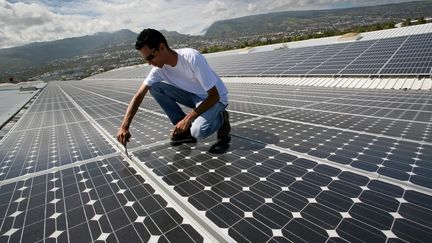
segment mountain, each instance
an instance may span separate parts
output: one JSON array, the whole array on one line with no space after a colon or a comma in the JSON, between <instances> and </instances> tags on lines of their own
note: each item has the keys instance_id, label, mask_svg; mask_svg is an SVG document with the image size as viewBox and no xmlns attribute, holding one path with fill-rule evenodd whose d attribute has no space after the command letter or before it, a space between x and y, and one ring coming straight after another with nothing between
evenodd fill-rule
<instances>
[{"instance_id":1,"label":"mountain","mask_svg":"<svg viewBox=\"0 0 432 243\"><path fill-rule=\"evenodd\" d=\"M135 41L138 34L128 30L121 30L116 32L110 33L101 32L96 34L47 42L34 43L18 47L4 49L0 49L0 82L7 82L9 77L13 77L16 81L39 77L43 79L48 79L47 75L52 79L59 79L64 75L77 78L87 76L95 71L100 69L107 70L121 66L142 63L142 60L134 48ZM171 47L176 48L187 46L197 47L204 41L204 37L186 35L173 31L160 30L167 39Z\"/></svg>"},{"instance_id":2,"label":"mountain","mask_svg":"<svg viewBox=\"0 0 432 243\"><path fill-rule=\"evenodd\" d=\"M39 66L56 59L65 58L69 58L80 55L99 49L123 42L133 43L137 35L137 34L129 30L121 30L113 33L106 33L102 32L81 37L68 38L54 41L33 43L23 46L4 49L0 49L0 72L15 71L27 67Z\"/></svg>"},{"instance_id":3,"label":"mountain","mask_svg":"<svg viewBox=\"0 0 432 243\"><path fill-rule=\"evenodd\" d=\"M261 35L267 33L272 33L283 32L287 34L296 34L304 32L323 31L327 29L335 29L348 28L354 25L369 25L374 23L393 22L398 22L405 18L415 18L432 16L432 1L419 1L417 2L412 2L374 6L331 10L293 11L278 12L249 16L238 18L218 21L209 26L204 36L210 38L224 39L245 37L255 35Z\"/></svg>"},{"instance_id":4,"label":"mountain","mask_svg":"<svg viewBox=\"0 0 432 243\"><path fill-rule=\"evenodd\" d=\"M42 66L54 60L61 59L66 59L80 56L84 54L95 53L99 51L134 50L134 44L138 34L126 29L111 33L101 32L91 35L64 39L46 42L40 42L12 48L0 49L0 77L5 75L5 73L11 73L28 68L32 68ZM169 43L176 44L185 44L202 39L201 37L186 35L173 31L160 30L167 39Z\"/></svg>"}]
</instances>

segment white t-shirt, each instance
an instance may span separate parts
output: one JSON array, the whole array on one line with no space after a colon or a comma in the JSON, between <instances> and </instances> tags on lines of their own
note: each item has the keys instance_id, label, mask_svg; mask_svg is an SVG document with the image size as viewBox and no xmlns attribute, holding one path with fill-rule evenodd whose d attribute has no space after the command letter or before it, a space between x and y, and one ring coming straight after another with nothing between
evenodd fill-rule
<instances>
[{"instance_id":1,"label":"white t-shirt","mask_svg":"<svg viewBox=\"0 0 432 243\"><path fill-rule=\"evenodd\" d=\"M165 65L161 68L155 67L154 66L144 81L145 85L150 86L157 82L165 81L179 88L195 94L204 99L208 96L207 91L214 86L217 88L220 98L220 102L226 105L228 104L228 92L224 84L217 74L211 69L203 55L198 52L197 50L189 48L176 49L178 56L178 60L176 66Z\"/></svg>"}]
</instances>

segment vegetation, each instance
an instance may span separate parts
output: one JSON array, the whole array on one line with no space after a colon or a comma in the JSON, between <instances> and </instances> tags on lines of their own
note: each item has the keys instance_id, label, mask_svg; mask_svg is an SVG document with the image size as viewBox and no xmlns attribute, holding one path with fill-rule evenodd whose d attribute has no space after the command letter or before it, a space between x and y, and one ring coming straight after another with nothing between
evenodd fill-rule
<instances>
[{"instance_id":1,"label":"vegetation","mask_svg":"<svg viewBox=\"0 0 432 243\"><path fill-rule=\"evenodd\" d=\"M327 29L321 32L313 33L307 33L299 35L289 36L291 37L273 38L274 39L266 38L263 42L262 40L250 41L246 40L239 43L235 45L218 45L207 47L202 48L199 50L203 53L209 53L229 50L242 48L259 46L279 43L283 43L295 41L299 41L318 38L337 36L353 32L360 33L381 30L395 28L396 22L388 22L386 23L377 23L370 25L365 25L357 26L341 30L335 29Z\"/></svg>"},{"instance_id":2,"label":"vegetation","mask_svg":"<svg viewBox=\"0 0 432 243\"><path fill-rule=\"evenodd\" d=\"M415 25L424 24L428 21L425 20L425 17L422 17L418 18L414 20L413 20L410 18L405 19L402 23L402 26L408 26Z\"/></svg>"},{"instance_id":3,"label":"vegetation","mask_svg":"<svg viewBox=\"0 0 432 243\"><path fill-rule=\"evenodd\" d=\"M309 33L318 32L328 28L342 30L354 26L367 26L379 23L399 22L407 18L417 18L421 16L432 16L432 1L419 1L415 2L409 2L357 8L315 11L290 11L256 15L220 21L216 22L209 27L204 37L223 39L231 39L247 37L269 33L275 33L282 32L288 35L293 36L305 33Z\"/></svg>"}]
</instances>

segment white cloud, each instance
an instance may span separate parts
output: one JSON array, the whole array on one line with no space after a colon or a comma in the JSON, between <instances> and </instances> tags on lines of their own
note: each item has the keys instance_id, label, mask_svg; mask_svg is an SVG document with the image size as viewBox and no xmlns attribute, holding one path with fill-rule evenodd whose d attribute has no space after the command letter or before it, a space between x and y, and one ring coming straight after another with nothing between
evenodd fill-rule
<instances>
[{"instance_id":1,"label":"white cloud","mask_svg":"<svg viewBox=\"0 0 432 243\"><path fill-rule=\"evenodd\" d=\"M0 29L2 29L4 38L1 42L2 47L18 45L30 42L50 40L61 38L94 33L94 31L105 26L109 26L109 24L97 19L89 20L88 17L77 15L63 15L54 13L43 6L33 3L19 3L11 4L1 0L0 3Z\"/></svg>"},{"instance_id":2,"label":"white cloud","mask_svg":"<svg viewBox=\"0 0 432 243\"><path fill-rule=\"evenodd\" d=\"M214 22L218 20L268 12L288 10L323 9L340 6L362 6L383 3L401 2L409 0L281 0L213 0L209 1L199 0L154 0L150 1L132 0L128 1L122 0L30 0L0 0L0 48L19 45L31 42L52 40L69 37L86 35L104 31L114 31L127 28L137 32L146 27L150 27L158 29L174 30L186 34L199 34Z\"/></svg>"},{"instance_id":3,"label":"white cloud","mask_svg":"<svg viewBox=\"0 0 432 243\"><path fill-rule=\"evenodd\" d=\"M217 0L214 0L205 5L203 12L205 14L209 14L213 16L229 11L227 4L221 1Z\"/></svg>"}]
</instances>

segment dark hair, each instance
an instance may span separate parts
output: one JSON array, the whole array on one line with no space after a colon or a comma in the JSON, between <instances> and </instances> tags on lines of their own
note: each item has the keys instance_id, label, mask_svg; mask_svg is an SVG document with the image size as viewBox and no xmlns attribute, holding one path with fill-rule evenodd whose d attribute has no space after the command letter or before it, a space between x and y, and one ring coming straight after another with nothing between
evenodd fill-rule
<instances>
[{"instance_id":1,"label":"dark hair","mask_svg":"<svg viewBox=\"0 0 432 243\"><path fill-rule=\"evenodd\" d=\"M146 44L149 48L154 49L154 48L158 49L160 43L164 43L167 48L169 49L169 47L165 37L164 38L163 34L158 31L154 29L145 29L137 36L137 40L135 44L135 48L138 50L142 49Z\"/></svg>"}]
</instances>

